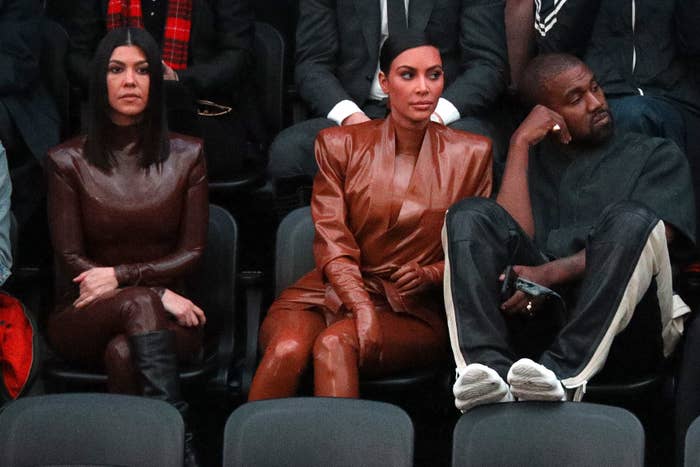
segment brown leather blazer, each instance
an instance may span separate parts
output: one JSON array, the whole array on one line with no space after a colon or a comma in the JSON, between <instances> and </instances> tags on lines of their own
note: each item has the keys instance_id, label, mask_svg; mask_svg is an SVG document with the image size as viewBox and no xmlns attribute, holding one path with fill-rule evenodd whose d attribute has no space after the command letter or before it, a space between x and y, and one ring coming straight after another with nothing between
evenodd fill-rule
<instances>
[{"instance_id":1,"label":"brown leather blazer","mask_svg":"<svg viewBox=\"0 0 700 467\"><path fill-rule=\"evenodd\" d=\"M104 171L89 163L83 156L84 137L74 138L50 150L48 161L48 209L50 230L56 258L56 276L57 310L69 304L77 297L79 292L72 279L83 271L97 266L113 266L120 286L141 285L182 289L182 279L197 263L205 246L208 221L208 189L205 160L200 139L170 133L170 157L159 166L153 165L146 169L139 165L140 146L135 140L133 133L116 139L125 142L113 149L117 164L109 171Z\"/></svg>"},{"instance_id":2,"label":"brown leather blazer","mask_svg":"<svg viewBox=\"0 0 700 467\"><path fill-rule=\"evenodd\" d=\"M439 289L436 294L405 296L397 293L389 277L401 266L414 262L424 266L442 262L444 257L441 242L441 230L447 208L462 198L472 196L489 196L492 188L491 145L490 139L432 123L428 126L410 182L397 216L390 216L392 204L391 181L394 175L395 149L395 133L392 122L390 118L344 127L335 127L324 130L317 137L315 150L319 171L315 179L311 206L315 227L314 253L317 268L328 285L324 306L336 311L342 303L351 312L354 305L370 298L346 293L350 288L338 285L362 280L364 293L385 297L393 311L410 313L433 323L436 315L443 315ZM342 268L344 277L327 277L332 269L326 266L338 258L349 259L354 272Z\"/></svg>"}]
</instances>

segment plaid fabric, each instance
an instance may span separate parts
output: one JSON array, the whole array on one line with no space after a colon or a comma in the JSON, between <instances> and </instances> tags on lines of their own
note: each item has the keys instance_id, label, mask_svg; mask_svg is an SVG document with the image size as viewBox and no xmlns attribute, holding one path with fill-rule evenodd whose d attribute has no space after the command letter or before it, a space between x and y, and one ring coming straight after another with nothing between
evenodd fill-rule
<instances>
[{"instance_id":1,"label":"plaid fabric","mask_svg":"<svg viewBox=\"0 0 700 467\"><path fill-rule=\"evenodd\" d=\"M190 37L192 4L192 0L169 0L163 42L162 58L166 65L175 70L182 70L187 67L188 53L188 45ZM109 0L106 23L109 30L121 27L134 27L143 28L141 4L141 0Z\"/></svg>"}]
</instances>

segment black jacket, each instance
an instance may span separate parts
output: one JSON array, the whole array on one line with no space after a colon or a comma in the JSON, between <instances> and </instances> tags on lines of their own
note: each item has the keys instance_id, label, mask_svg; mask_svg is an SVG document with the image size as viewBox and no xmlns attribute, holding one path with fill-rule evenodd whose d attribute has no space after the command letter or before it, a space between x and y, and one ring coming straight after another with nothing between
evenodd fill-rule
<instances>
[{"instance_id":1,"label":"black jacket","mask_svg":"<svg viewBox=\"0 0 700 467\"><path fill-rule=\"evenodd\" d=\"M297 54L295 80L301 96L311 107L314 115L325 116L341 100L351 100L360 106L367 100L378 61L381 22L379 0L301 0L299 4L300 13L296 36L296 48ZM425 31L441 51L446 80L443 96L457 108L462 117L479 115L489 108L505 88L506 52L503 12L504 0L412 0L409 4L409 27Z\"/></svg>"},{"instance_id":2,"label":"black jacket","mask_svg":"<svg viewBox=\"0 0 700 467\"><path fill-rule=\"evenodd\" d=\"M700 112L700 90L689 68L700 60L700 0L560 0L555 7L553 0L541 0L540 7L536 7L535 25L539 52L566 52L575 53L589 65L608 96L612 97L637 94L647 94L664 96Z\"/></svg>"},{"instance_id":3,"label":"black jacket","mask_svg":"<svg viewBox=\"0 0 700 467\"><path fill-rule=\"evenodd\" d=\"M223 103L231 101L239 84L245 81L251 71L253 36L253 16L247 0L192 0L192 23L190 33L187 69L178 71L180 81L197 97ZM105 22L108 0L80 0L76 6L70 28L71 48L68 59L68 67L72 79L86 90L89 78L89 64L97 45L106 32Z\"/></svg>"}]
</instances>

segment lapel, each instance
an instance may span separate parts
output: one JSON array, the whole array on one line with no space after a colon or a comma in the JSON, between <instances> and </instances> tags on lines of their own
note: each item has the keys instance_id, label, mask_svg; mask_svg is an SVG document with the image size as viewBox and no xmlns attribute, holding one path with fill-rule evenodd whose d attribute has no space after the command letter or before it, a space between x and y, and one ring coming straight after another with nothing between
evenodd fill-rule
<instances>
[{"instance_id":1,"label":"lapel","mask_svg":"<svg viewBox=\"0 0 700 467\"><path fill-rule=\"evenodd\" d=\"M381 31L381 14L379 0L353 0L357 15L357 19L362 25L362 29L366 45L369 55L371 61L376 62L378 59L379 40Z\"/></svg>"},{"instance_id":2,"label":"lapel","mask_svg":"<svg viewBox=\"0 0 700 467\"><path fill-rule=\"evenodd\" d=\"M375 153L376 163L373 164L372 177L370 184L370 189L369 206L367 212L383 213L385 214L376 216L368 215L367 218L372 224L369 228L379 232L385 231L389 226L389 216L385 213L389 213L391 208L391 200L387 193L389 187L395 170L395 132L388 116L381 126L381 136L375 145Z\"/></svg>"},{"instance_id":3,"label":"lapel","mask_svg":"<svg viewBox=\"0 0 700 467\"><path fill-rule=\"evenodd\" d=\"M424 31L430 17L434 4L434 0L409 0L408 18L409 22L408 23L409 29L420 31Z\"/></svg>"}]
</instances>

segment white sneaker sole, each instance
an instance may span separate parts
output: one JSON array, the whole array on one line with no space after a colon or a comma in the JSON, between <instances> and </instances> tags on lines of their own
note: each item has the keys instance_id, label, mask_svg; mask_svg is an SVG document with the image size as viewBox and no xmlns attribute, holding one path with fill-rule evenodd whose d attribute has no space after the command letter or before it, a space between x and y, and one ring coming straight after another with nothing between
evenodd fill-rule
<instances>
[{"instance_id":1,"label":"white sneaker sole","mask_svg":"<svg viewBox=\"0 0 700 467\"><path fill-rule=\"evenodd\" d=\"M562 384L553 372L545 367L529 359L521 359L513 364L510 369L507 377L510 387L512 395L519 400L556 401L561 401L566 400L566 395Z\"/></svg>"},{"instance_id":2,"label":"white sneaker sole","mask_svg":"<svg viewBox=\"0 0 700 467\"><path fill-rule=\"evenodd\" d=\"M457 379L453 387L453 391L455 398L455 405L460 411L464 412L476 406L485 404L514 401L507 384L503 380L496 371L482 364L474 363L467 366L464 372Z\"/></svg>"}]
</instances>

